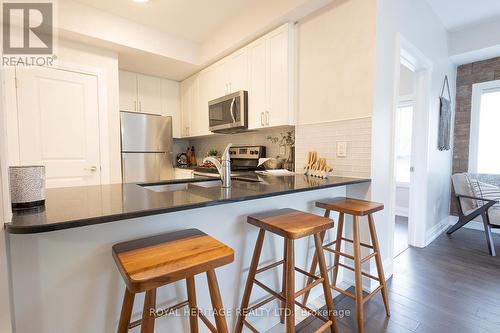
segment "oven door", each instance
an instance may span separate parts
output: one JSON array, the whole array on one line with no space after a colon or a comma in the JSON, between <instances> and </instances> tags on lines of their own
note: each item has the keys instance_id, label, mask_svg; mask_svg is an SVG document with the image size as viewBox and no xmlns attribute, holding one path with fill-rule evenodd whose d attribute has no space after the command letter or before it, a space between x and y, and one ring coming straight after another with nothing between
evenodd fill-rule
<instances>
[{"instance_id":1,"label":"oven door","mask_svg":"<svg viewBox=\"0 0 500 333\"><path fill-rule=\"evenodd\" d=\"M248 94L247 91L240 91L209 102L209 129L213 132L233 132L239 130L247 129L247 98Z\"/></svg>"}]
</instances>

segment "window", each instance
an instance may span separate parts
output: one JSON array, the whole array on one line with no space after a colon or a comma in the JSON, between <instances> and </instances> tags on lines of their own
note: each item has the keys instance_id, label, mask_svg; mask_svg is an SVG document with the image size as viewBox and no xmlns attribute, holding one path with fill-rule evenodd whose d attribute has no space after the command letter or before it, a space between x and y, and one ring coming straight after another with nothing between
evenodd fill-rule
<instances>
[{"instance_id":1,"label":"window","mask_svg":"<svg viewBox=\"0 0 500 333\"><path fill-rule=\"evenodd\" d=\"M475 173L500 174L500 80L473 84L470 136L469 157L469 172Z\"/></svg>"},{"instance_id":2,"label":"window","mask_svg":"<svg viewBox=\"0 0 500 333\"><path fill-rule=\"evenodd\" d=\"M396 117L396 183L410 183L411 150L412 142L412 126L414 106L413 102L401 102L398 107Z\"/></svg>"}]
</instances>

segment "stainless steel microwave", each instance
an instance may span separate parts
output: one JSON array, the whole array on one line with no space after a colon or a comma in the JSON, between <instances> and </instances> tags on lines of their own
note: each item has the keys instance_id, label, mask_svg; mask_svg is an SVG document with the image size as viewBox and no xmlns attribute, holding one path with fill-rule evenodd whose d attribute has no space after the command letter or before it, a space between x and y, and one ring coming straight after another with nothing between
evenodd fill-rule
<instances>
[{"instance_id":1,"label":"stainless steel microwave","mask_svg":"<svg viewBox=\"0 0 500 333\"><path fill-rule=\"evenodd\" d=\"M232 94L213 100L208 103L209 115L209 130L216 133L235 132L249 128L248 127L248 91L239 91Z\"/></svg>"}]
</instances>

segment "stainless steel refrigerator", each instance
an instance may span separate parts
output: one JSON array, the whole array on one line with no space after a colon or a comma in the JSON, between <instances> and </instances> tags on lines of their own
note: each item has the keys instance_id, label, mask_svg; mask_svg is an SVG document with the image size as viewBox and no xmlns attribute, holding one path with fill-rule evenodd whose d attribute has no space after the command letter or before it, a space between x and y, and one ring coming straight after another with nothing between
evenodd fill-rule
<instances>
[{"instance_id":1,"label":"stainless steel refrigerator","mask_svg":"<svg viewBox=\"0 0 500 333\"><path fill-rule=\"evenodd\" d=\"M144 114L129 112L120 112L121 122L121 146L122 168L122 178L124 183L137 182L151 182L173 178L172 125L172 118L168 116L164 116Z\"/></svg>"}]
</instances>

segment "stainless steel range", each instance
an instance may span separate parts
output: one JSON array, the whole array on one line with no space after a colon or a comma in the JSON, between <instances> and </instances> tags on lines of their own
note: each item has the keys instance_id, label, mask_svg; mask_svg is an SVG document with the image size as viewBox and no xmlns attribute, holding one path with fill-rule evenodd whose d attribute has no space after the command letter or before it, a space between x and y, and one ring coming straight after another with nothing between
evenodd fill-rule
<instances>
[{"instance_id":1,"label":"stainless steel range","mask_svg":"<svg viewBox=\"0 0 500 333\"><path fill-rule=\"evenodd\" d=\"M232 177L249 180L249 178L256 178L254 171L259 169L258 164L259 158L263 158L266 157L266 147L262 146L232 146L230 152ZM195 167L195 175L212 176L217 173L217 169L214 167Z\"/></svg>"}]
</instances>

